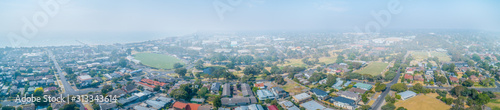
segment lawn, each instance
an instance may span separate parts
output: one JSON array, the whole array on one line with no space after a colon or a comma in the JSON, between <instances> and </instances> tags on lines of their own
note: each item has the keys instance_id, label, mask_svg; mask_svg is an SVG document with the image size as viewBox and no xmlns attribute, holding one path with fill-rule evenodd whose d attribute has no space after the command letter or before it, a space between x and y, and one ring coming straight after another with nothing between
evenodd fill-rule
<instances>
[{"instance_id":1,"label":"lawn","mask_svg":"<svg viewBox=\"0 0 500 110\"><path fill-rule=\"evenodd\" d=\"M416 61L423 61L423 60L428 58L431 57L438 57L439 61L442 62L447 62L451 61L451 57L445 52L427 52L417 51L413 51L412 50L411 55Z\"/></svg>"},{"instance_id":2,"label":"lawn","mask_svg":"<svg viewBox=\"0 0 500 110\"><path fill-rule=\"evenodd\" d=\"M400 100L397 102L395 104L396 107L401 107L401 106L408 109L409 110L447 110L451 108L451 106L446 104L443 102L429 95L419 95L406 100L403 100L405 101Z\"/></svg>"},{"instance_id":3,"label":"lawn","mask_svg":"<svg viewBox=\"0 0 500 110\"><path fill-rule=\"evenodd\" d=\"M430 52L431 56L436 57L438 57L439 61L442 62L447 62L451 61L451 58L447 53L443 52Z\"/></svg>"},{"instance_id":4,"label":"lawn","mask_svg":"<svg viewBox=\"0 0 500 110\"><path fill-rule=\"evenodd\" d=\"M318 58L319 62L322 62L326 64L332 64L336 62L337 57L335 56L331 56L333 57L322 57Z\"/></svg>"},{"instance_id":5,"label":"lawn","mask_svg":"<svg viewBox=\"0 0 500 110\"><path fill-rule=\"evenodd\" d=\"M281 66L289 66L287 65L298 67L303 67L308 66L302 62L302 59L286 59L286 63Z\"/></svg>"},{"instance_id":6,"label":"lawn","mask_svg":"<svg viewBox=\"0 0 500 110\"><path fill-rule=\"evenodd\" d=\"M285 91L296 94L301 93L302 93L302 90L306 88L304 87L303 87L300 85L294 82L288 81L290 82L285 83L287 84L282 87Z\"/></svg>"},{"instance_id":7,"label":"lawn","mask_svg":"<svg viewBox=\"0 0 500 110\"><path fill-rule=\"evenodd\" d=\"M380 62L372 62L368 64L369 65L365 67L360 70L354 71L359 73L362 74L369 74L375 76L381 74L388 65L388 63Z\"/></svg>"},{"instance_id":8,"label":"lawn","mask_svg":"<svg viewBox=\"0 0 500 110\"><path fill-rule=\"evenodd\" d=\"M134 58L141 61L142 64L152 67L156 68L165 69L172 69L174 64L177 63L182 63L181 60L173 56L161 54L151 53L138 53L134 55Z\"/></svg>"},{"instance_id":9,"label":"lawn","mask_svg":"<svg viewBox=\"0 0 500 110\"><path fill-rule=\"evenodd\" d=\"M493 99L491 100L490 101L488 104L485 105L491 108L493 110L500 110L500 99Z\"/></svg>"}]
</instances>

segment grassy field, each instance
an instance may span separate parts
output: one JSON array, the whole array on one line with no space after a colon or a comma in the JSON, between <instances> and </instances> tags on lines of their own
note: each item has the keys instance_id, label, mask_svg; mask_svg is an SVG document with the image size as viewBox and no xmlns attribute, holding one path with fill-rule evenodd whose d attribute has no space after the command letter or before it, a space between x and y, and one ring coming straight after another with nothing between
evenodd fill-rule
<instances>
[{"instance_id":1,"label":"grassy field","mask_svg":"<svg viewBox=\"0 0 500 110\"><path fill-rule=\"evenodd\" d=\"M138 53L134 55L134 58L141 61L142 64L153 67L161 69L172 69L174 64L180 62L178 63L182 63L181 60L175 57L168 55L159 54L151 53Z\"/></svg>"},{"instance_id":2,"label":"grassy field","mask_svg":"<svg viewBox=\"0 0 500 110\"><path fill-rule=\"evenodd\" d=\"M436 57L438 57L439 61L442 62L447 62L451 61L451 58L447 53L443 52L430 52L431 56Z\"/></svg>"},{"instance_id":3,"label":"grassy field","mask_svg":"<svg viewBox=\"0 0 500 110\"><path fill-rule=\"evenodd\" d=\"M354 71L359 73L362 74L369 74L375 76L381 74L382 70L383 72L384 70L388 65L388 63L380 62L372 62L368 64L369 65L365 67L360 70Z\"/></svg>"},{"instance_id":4,"label":"grassy field","mask_svg":"<svg viewBox=\"0 0 500 110\"><path fill-rule=\"evenodd\" d=\"M500 99L493 99L491 100L490 101L488 104L485 105L491 108L493 110L500 110Z\"/></svg>"},{"instance_id":5,"label":"grassy field","mask_svg":"<svg viewBox=\"0 0 500 110\"><path fill-rule=\"evenodd\" d=\"M431 57L438 57L439 61L442 62L447 62L451 61L451 57L444 52L428 52L416 51L412 51L411 54L413 58L417 61L423 61L423 60L428 58Z\"/></svg>"},{"instance_id":6,"label":"grassy field","mask_svg":"<svg viewBox=\"0 0 500 110\"><path fill-rule=\"evenodd\" d=\"M319 62L322 62L326 64L332 64L336 62L337 57L335 56L331 57L322 57L318 58Z\"/></svg>"},{"instance_id":7,"label":"grassy field","mask_svg":"<svg viewBox=\"0 0 500 110\"><path fill-rule=\"evenodd\" d=\"M302 90L306 88L304 87L303 87L300 85L293 82L287 82L287 84L282 87L285 91L296 94L302 93Z\"/></svg>"},{"instance_id":8,"label":"grassy field","mask_svg":"<svg viewBox=\"0 0 500 110\"><path fill-rule=\"evenodd\" d=\"M447 110L451 108L451 106L446 104L443 102L429 95L419 95L403 101L401 101L401 100L395 103L396 108L397 107L401 107L401 106L408 109L409 110Z\"/></svg>"},{"instance_id":9,"label":"grassy field","mask_svg":"<svg viewBox=\"0 0 500 110\"><path fill-rule=\"evenodd\" d=\"M303 67L308 66L302 62L302 59L286 59L286 63L281 66L288 66L289 65L299 67Z\"/></svg>"}]
</instances>

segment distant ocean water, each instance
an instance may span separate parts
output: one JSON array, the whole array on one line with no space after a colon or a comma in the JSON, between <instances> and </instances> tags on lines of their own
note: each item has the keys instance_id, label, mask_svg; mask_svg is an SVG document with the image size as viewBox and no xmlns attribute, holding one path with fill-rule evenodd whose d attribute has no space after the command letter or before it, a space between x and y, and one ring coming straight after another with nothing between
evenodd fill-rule
<instances>
[{"instance_id":1,"label":"distant ocean water","mask_svg":"<svg viewBox=\"0 0 500 110\"><path fill-rule=\"evenodd\" d=\"M56 46L79 45L83 45L77 41L80 41L85 44L92 45L108 45L118 43L126 43L141 42L151 40L163 39L169 36L155 33L139 32L127 32L125 33L40 33L36 36L28 40L28 42L20 44L18 47L35 47ZM0 48L7 47L14 47L8 37L4 33L0 33Z\"/></svg>"}]
</instances>

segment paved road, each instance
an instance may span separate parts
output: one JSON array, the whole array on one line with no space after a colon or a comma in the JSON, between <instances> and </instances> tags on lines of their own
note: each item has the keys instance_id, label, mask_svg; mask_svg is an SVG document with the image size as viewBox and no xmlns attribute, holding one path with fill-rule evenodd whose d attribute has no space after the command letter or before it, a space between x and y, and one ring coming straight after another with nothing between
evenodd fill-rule
<instances>
[{"instance_id":1,"label":"paved road","mask_svg":"<svg viewBox=\"0 0 500 110\"><path fill-rule=\"evenodd\" d=\"M393 80L389 83L387 84L386 89L385 91L381 93L380 97L378 98L377 99L372 106L371 109L380 110L380 108L382 104L385 100L385 98L390 91L390 86L392 86L392 85L397 83L400 76L401 76L401 72L399 70L402 68L398 69L398 71L396 75ZM402 64L404 64L408 55L409 55L409 52L407 52L406 56L405 54L403 61L402 59Z\"/></svg>"},{"instance_id":2,"label":"paved road","mask_svg":"<svg viewBox=\"0 0 500 110\"><path fill-rule=\"evenodd\" d=\"M59 80L62 82L64 90L63 96L72 95L79 95L88 94L86 93L93 91L91 92L100 91L102 88L102 86L98 87L100 88L93 88L82 90L77 91L73 89L65 77L63 72L60 66L56 60L54 54L53 56L52 51L48 50L49 56L50 58L53 62L57 71Z\"/></svg>"}]
</instances>

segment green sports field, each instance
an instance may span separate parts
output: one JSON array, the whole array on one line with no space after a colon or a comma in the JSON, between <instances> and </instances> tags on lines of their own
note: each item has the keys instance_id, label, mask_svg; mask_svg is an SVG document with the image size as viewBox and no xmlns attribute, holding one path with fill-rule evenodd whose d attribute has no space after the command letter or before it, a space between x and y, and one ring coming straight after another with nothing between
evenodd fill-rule
<instances>
[{"instance_id":1,"label":"green sports field","mask_svg":"<svg viewBox=\"0 0 500 110\"><path fill-rule=\"evenodd\" d=\"M151 53L138 53L134 55L134 58L141 61L142 64L153 67L161 69L172 69L174 64L180 62L178 63L182 63L181 60L173 56L161 54Z\"/></svg>"},{"instance_id":2,"label":"green sports field","mask_svg":"<svg viewBox=\"0 0 500 110\"><path fill-rule=\"evenodd\" d=\"M360 70L354 72L357 72L361 74L369 74L375 76L381 74L382 70L383 72L384 70L388 65L388 63L380 62L372 62L370 63L365 67Z\"/></svg>"}]
</instances>

